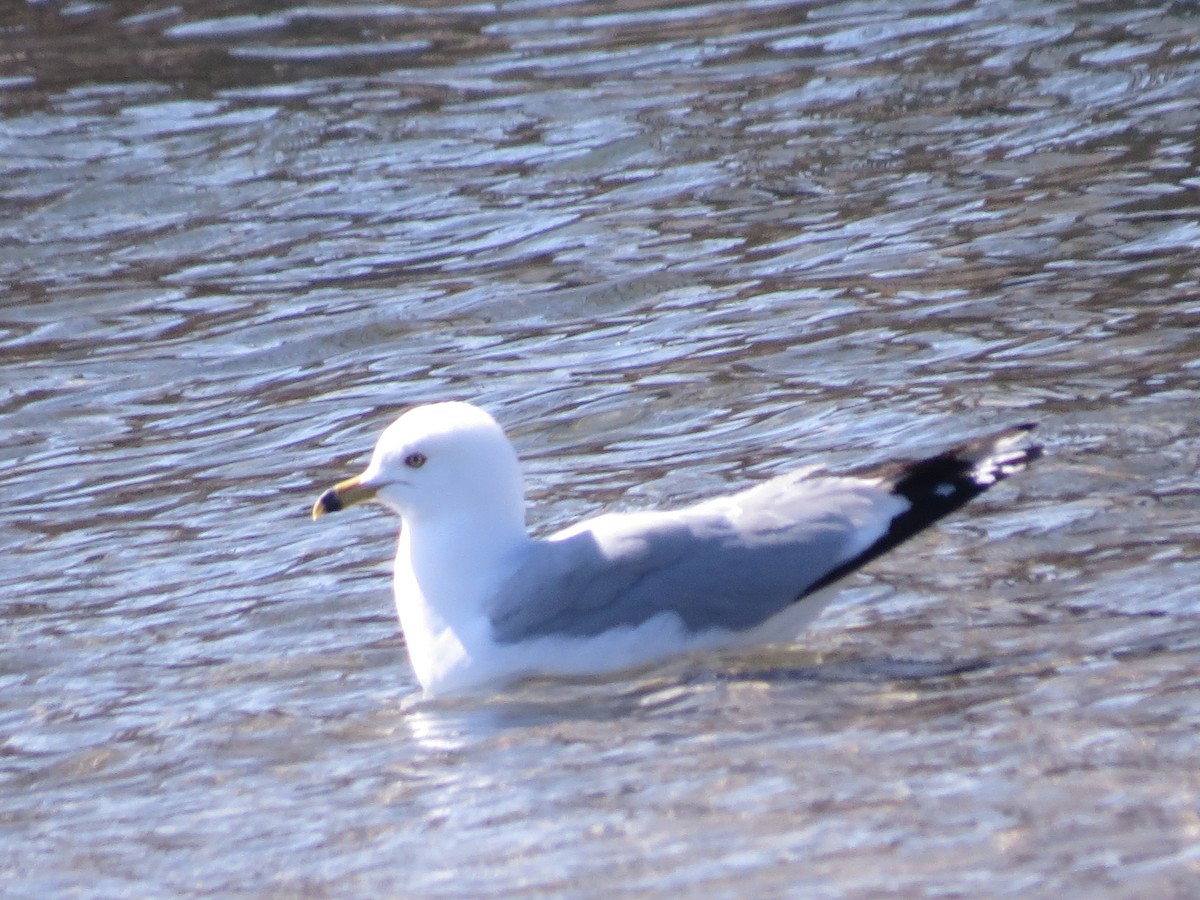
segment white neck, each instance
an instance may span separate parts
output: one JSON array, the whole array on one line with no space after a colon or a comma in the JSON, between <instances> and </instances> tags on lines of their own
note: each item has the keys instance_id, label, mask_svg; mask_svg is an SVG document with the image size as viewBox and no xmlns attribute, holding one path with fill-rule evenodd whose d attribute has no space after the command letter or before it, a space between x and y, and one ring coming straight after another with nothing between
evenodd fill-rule
<instances>
[{"instance_id":1,"label":"white neck","mask_svg":"<svg viewBox=\"0 0 1200 900\"><path fill-rule=\"evenodd\" d=\"M473 649L490 640L490 625L486 617L486 605L507 574L515 570L531 543L524 526L523 512L510 518L474 515L439 516L431 520L403 521L395 567L395 597L397 610L414 670L425 687L442 680L454 669L470 662Z\"/></svg>"}]
</instances>

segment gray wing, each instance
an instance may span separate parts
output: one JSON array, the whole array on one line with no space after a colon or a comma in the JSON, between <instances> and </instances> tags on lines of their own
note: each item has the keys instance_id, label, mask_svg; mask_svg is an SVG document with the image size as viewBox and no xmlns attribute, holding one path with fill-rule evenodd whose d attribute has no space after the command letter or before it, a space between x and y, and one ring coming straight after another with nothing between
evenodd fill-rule
<instances>
[{"instance_id":1,"label":"gray wing","mask_svg":"<svg viewBox=\"0 0 1200 900\"><path fill-rule=\"evenodd\" d=\"M842 478L806 479L801 473L779 477L743 493L680 511L605 516L549 540L535 542L526 561L499 591L490 610L495 639L506 644L544 635L592 636L620 626L635 626L663 613L675 613L690 632L718 629L741 631L761 624L805 594L808 588L878 539L907 504L877 482Z\"/></svg>"},{"instance_id":2,"label":"gray wing","mask_svg":"<svg viewBox=\"0 0 1200 900\"><path fill-rule=\"evenodd\" d=\"M924 460L894 464L849 478L806 478L804 472L781 476L742 493L680 511L603 517L534 545L524 563L499 591L490 610L495 638L504 643L550 634L591 636L622 625L635 626L663 613L674 613L693 633L718 628L737 632L757 626L802 597L833 582L905 540L1039 458L1043 449L1036 445L1020 446L1034 426L1028 423L981 437Z\"/></svg>"}]
</instances>

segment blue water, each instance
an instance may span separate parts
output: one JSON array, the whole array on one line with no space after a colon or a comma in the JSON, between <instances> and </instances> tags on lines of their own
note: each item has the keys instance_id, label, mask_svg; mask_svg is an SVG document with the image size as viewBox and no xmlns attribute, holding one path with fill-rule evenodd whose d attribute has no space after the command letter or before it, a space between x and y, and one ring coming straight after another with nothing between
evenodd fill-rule
<instances>
[{"instance_id":1,"label":"blue water","mask_svg":"<svg viewBox=\"0 0 1200 900\"><path fill-rule=\"evenodd\" d=\"M620 891L728 896L1186 896L1197 886L1200 427L1197 163L1200 27L1181 4L787 3L222 4L219 10L113 1L21 4L0 13L0 623L0 888L6 896L592 896ZM408 404L452 397L484 404L508 427L525 461L534 527L548 530L604 508L683 503L804 463L843 467L918 453L1011 421L1038 420L1049 454L1033 470L848 582L838 602L786 653L686 660L593 683L531 683L481 701L429 704L419 699L390 603L394 521L378 510L313 525L306 511L326 485L361 468L379 430Z\"/></svg>"}]
</instances>

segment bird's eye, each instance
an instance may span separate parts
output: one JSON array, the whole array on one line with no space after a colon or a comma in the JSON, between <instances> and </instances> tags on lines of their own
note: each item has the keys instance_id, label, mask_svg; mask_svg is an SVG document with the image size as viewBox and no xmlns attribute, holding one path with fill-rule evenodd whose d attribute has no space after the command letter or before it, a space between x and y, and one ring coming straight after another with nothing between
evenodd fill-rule
<instances>
[{"instance_id":1,"label":"bird's eye","mask_svg":"<svg viewBox=\"0 0 1200 900\"><path fill-rule=\"evenodd\" d=\"M410 468L417 469L423 466L427 459L423 453L417 452L413 452L404 457L404 464Z\"/></svg>"}]
</instances>

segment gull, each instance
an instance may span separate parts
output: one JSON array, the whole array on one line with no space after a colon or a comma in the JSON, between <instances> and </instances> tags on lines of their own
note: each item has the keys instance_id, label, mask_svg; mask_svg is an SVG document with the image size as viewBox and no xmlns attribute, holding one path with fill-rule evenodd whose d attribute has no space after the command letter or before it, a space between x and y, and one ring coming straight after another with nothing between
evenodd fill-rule
<instances>
[{"instance_id":1,"label":"gull","mask_svg":"<svg viewBox=\"0 0 1200 900\"><path fill-rule=\"evenodd\" d=\"M1042 449L1024 439L1034 425L1019 425L968 442L926 459L894 463L844 475L820 474L808 469L782 474L738 491L679 509L605 513L537 540L527 532L523 476L514 446L491 415L470 403L455 401L417 406L403 413L381 434L365 472L323 492L312 508L313 519L365 501L378 501L401 516L399 543L394 569L395 604L414 673L427 696L495 690L528 676L596 676L645 665L684 652L788 642L832 600L832 585L1037 459Z\"/></svg>"}]
</instances>

